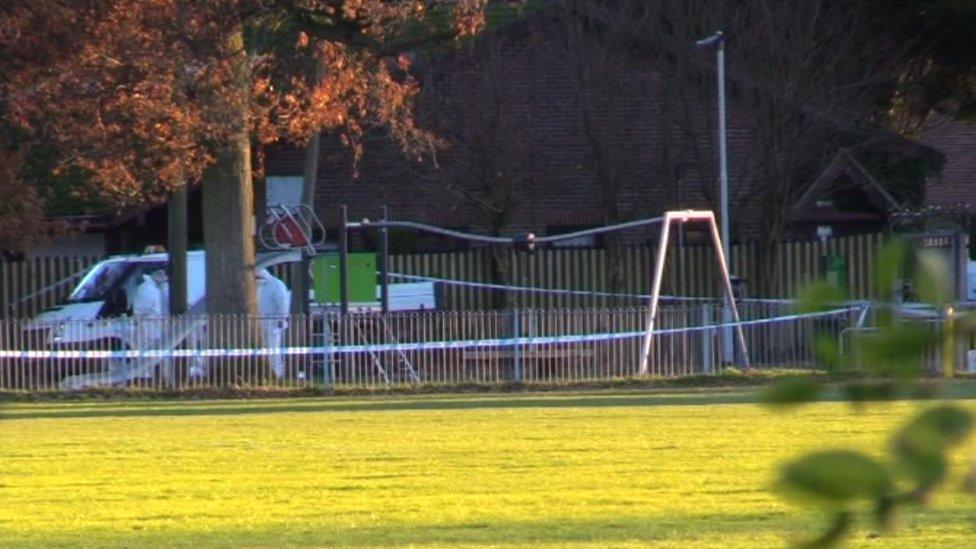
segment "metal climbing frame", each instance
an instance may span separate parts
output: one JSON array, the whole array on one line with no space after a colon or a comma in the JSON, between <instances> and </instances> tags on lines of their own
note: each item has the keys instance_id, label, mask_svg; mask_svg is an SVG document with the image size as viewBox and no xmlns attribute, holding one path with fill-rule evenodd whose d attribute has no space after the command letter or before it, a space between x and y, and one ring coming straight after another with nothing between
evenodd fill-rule
<instances>
[{"instance_id":1,"label":"metal climbing frame","mask_svg":"<svg viewBox=\"0 0 976 549\"><path fill-rule=\"evenodd\" d=\"M394 333L388 323L387 315L367 315L343 316L338 321L348 323L351 339L366 348L377 340L397 345L401 342ZM413 383L420 383L420 378L408 356L402 350L395 350L392 354L392 360L384 364L383 356L392 353L369 350L368 355L373 366L387 385L393 381L403 382L404 377ZM400 373L405 375L397 375L397 366L401 367Z\"/></svg>"}]
</instances>

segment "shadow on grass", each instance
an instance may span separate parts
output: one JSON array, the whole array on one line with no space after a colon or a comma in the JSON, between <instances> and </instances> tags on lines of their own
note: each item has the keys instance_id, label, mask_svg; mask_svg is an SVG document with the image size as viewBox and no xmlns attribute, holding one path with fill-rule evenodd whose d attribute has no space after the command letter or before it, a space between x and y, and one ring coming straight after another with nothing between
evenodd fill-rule
<instances>
[{"instance_id":1,"label":"shadow on grass","mask_svg":"<svg viewBox=\"0 0 976 549\"><path fill-rule=\"evenodd\" d=\"M0 419L46 419L211 416L232 416L266 414L293 413L467 410L545 408L596 408L650 406L692 406L722 404L755 404L761 401L761 389L753 388L646 391L635 391L623 393L596 392L585 394L571 393L487 395L483 394L446 396L442 395L382 396L351 399L343 397L323 397L314 399L286 400L282 399L221 401L136 401L96 402L82 400L33 404L21 403L0 408ZM953 399L976 398L976 381L959 381L937 387L929 396ZM825 392L824 401L844 400L836 389Z\"/></svg>"},{"instance_id":2,"label":"shadow on grass","mask_svg":"<svg viewBox=\"0 0 976 549\"><path fill-rule=\"evenodd\" d=\"M21 547L176 546L235 547L330 546L405 546L422 545L479 546L594 544L598 546L622 544L648 544L712 546L780 546L814 537L823 525L817 516L791 509L782 509L765 513L731 513L607 518L603 519L554 518L539 520L480 521L425 525L391 523L381 525L341 526L331 517L295 515L293 522L268 525L227 527L202 531L189 531L135 519L121 523L112 530L85 530L72 534L42 534L14 537L0 531L0 545ZM855 543L895 544L918 547L934 540L954 546L966 543L975 533L970 509L956 507L908 512L903 518L901 527L882 535L863 521L848 539Z\"/></svg>"},{"instance_id":3,"label":"shadow on grass","mask_svg":"<svg viewBox=\"0 0 976 549\"><path fill-rule=\"evenodd\" d=\"M278 547L297 546L381 547L415 545L475 546L479 545L502 546L521 544L546 544L565 545L577 543L593 544L710 542L719 543L733 533L740 544L764 539L766 545L802 535L804 531L787 529L797 524L785 512L767 514L717 514L697 516L649 517L624 517L600 520L562 518L536 521L481 521L426 525L400 524L342 526L320 517L296 516L295 522L267 526L227 528L203 531L187 531L159 526L134 520L111 531L82 531L72 535L39 535L27 537L8 537L0 533L0 545L25 547L126 546Z\"/></svg>"},{"instance_id":4,"label":"shadow on grass","mask_svg":"<svg viewBox=\"0 0 976 549\"><path fill-rule=\"evenodd\" d=\"M700 393L577 395L516 395L499 397L477 396L444 398L416 397L375 397L370 399L340 400L324 398L320 400L286 401L187 402L167 403L163 407L155 402L131 402L121 406L111 403L78 402L51 407L34 408L30 405L11 406L0 410L0 419L50 419L123 417L163 417L273 414L282 413L356 412L361 411L422 411L534 408L615 407L751 403L758 401L755 390Z\"/></svg>"}]
</instances>

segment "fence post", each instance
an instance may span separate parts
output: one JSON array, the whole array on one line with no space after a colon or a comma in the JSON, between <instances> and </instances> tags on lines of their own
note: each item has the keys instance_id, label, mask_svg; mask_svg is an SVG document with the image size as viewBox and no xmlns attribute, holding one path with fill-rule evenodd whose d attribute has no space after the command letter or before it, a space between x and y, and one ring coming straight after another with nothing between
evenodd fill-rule
<instances>
[{"instance_id":1,"label":"fence post","mask_svg":"<svg viewBox=\"0 0 976 549\"><path fill-rule=\"evenodd\" d=\"M389 312L389 278L388 274L389 268L389 230L384 226L380 231L380 245L379 260L381 299L381 310L384 316L385 323L385 317ZM382 221L388 221L388 209L386 205L381 206L381 213Z\"/></svg>"},{"instance_id":2,"label":"fence post","mask_svg":"<svg viewBox=\"0 0 976 549\"><path fill-rule=\"evenodd\" d=\"M342 315L347 315L349 311L348 286L348 210L346 205L340 206L340 223L339 246L340 273L339 277L340 295L340 311Z\"/></svg>"},{"instance_id":3,"label":"fence post","mask_svg":"<svg viewBox=\"0 0 976 549\"><path fill-rule=\"evenodd\" d=\"M321 324L321 336L320 343L322 347L322 363L321 379L324 386L329 387L333 386L335 375L335 354L331 351L335 341L335 333L332 329L332 317L328 312L324 312L318 315L318 320ZM315 330L315 323L316 317L313 316L311 325ZM316 339L313 334L312 341L316 343ZM341 328L337 323L336 328Z\"/></svg>"},{"instance_id":4,"label":"fence post","mask_svg":"<svg viewBox=\"0 0 976 549\"><path fill-rule=\"evenodd\" d=\"M521 371L521 345L516 341L513 352L513 375L515 383L520 383L522 378ZM520 334L520 324L521 310L517 309L513 311L513 337L517 339Z\"/></svg>"},{"instance_id":5,"label":"fence post","mask_svg":"<svg viewBox=\"0 0 976 549\"><path fill-rule=\"evenodd\" d=\"M713 342L715 331L713 328L706 330L702 330L702 353L703 373L711 373L713 362ZM702 326L709 326L712 322L712 306L709 304L702 304Z\"/></svg>"}]
</instances>

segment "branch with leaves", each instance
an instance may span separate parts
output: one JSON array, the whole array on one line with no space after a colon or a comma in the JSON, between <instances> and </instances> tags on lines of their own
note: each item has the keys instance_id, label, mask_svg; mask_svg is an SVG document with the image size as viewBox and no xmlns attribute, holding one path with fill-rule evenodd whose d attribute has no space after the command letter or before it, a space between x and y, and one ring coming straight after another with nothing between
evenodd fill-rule
<instances>
[{"instance_id":1,"label":"branch with leaves","mask_svg":"<svg viewBox=\"0 0 976 549\"><path fill-rule=\"evenodd\" d=\"M814 452L783 465L775 488L784 496L801 504L821 509L829 517L829 526L819 537L800 545L806 547L827 547L836 545L852 532L857 521L858 509L867 503L870 508L870 522L881 531L891 530L896 514L912 506L929 503L932 493L944 486L949 470L948 452L967 438L973 427L972 413L958 406L940 403L916 415L891 436L888 447L888 459L882 461L857 451L841 449ZM893 299L872 304L876 324L871 331L854 331L844 353L835 338L824 336L816 342L817 357L841 381L857 375L858 381L842 381L837 388L842 396L856 406L892 400L901 396L918 398L927 394L927 385L920 385L922 360L937 344L950 351L957 338L971 335L976 324L971 316L953 319L953 330L945 320L940 333L919 322L912 322L900 317L901 305ZM829 387L805 376L782 380L765 392L765 402L776 408L790 408L817 400ZM922 301L942 310L947 308L950 299L942 281L947 279L938 262L921 257L916 265L915 280ZM875 282L878 288L895 288L910 257L904 242L896 241L883 248L876 261ZM804 311L820 310L848 301L842 289L820 281L805 291L800 307Z\"/></svg>"}]
</instances>

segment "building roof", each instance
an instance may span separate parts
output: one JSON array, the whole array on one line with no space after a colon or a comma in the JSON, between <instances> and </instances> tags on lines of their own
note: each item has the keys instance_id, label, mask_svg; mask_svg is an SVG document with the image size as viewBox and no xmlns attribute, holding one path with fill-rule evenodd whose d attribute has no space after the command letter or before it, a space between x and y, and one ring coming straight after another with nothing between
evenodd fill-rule
<instances>
[{"instance_id":1,"label":"building roof","mask_svg":"<svg viewBox=\"0 0 976 549\"><path fill-rule=\"evenodd\" d=\"M941 173L927 185L927 201L934 205L946 205L967 204L976 206L976 122L957 121L933 110L924 123L918 137L918 141L940 151L946 157Z\"/></svg>"},{"instance_id":2,"label":"building roof","mask_svg":"<svg viewBox=\"0 0 976 549\"><path fill-rule=\"evenodd\" d=\"M835 208L822 206L818 203L824 196L844 190L853 186L862 193L871 206L881 213L890 213L901 209L901 205L847 149L841 149L798 201L791 213L791 220L852 220L861 219L866 215L872 219L878 216L871 212L849 212L839 211Z\"/></svg>"}]
</instances>

